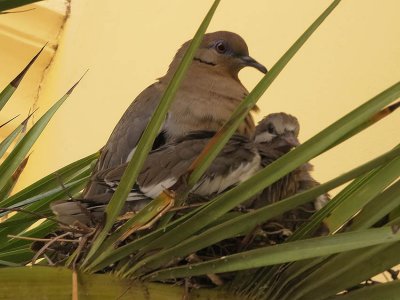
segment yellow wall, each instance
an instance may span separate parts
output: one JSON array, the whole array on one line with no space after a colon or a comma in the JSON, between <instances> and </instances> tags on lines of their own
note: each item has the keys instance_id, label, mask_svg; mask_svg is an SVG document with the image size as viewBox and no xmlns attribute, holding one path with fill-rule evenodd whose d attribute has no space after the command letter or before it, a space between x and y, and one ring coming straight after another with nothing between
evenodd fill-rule
<instances>
[{"instance_id":1,"label":"yellow wall","mask_svg":"<svg viewBox=\"0 0 400 300\"><path fill-rule=\"evenodd\" d=\"M138 93L166 71L168 65L178 47L193 35L212 1L181 1L177 0L157 1L105 0L101 1L73 0L70 18L67 22L58 51L43 84L39 99L39 105L42 112L57 99L89 68L88 73L74 93L60 110L38 142L22 180L23 186L64 165L99 149L106 141L112 129L125 109ZM260 117L270 112L283 111L291 113L298 117L302 126L300 140L304 141L343 115L400 79L400 17L400 0L355 0L342 2L339 6L295 57L259 102L261 109ZM227 30L236 32L243 36L247 42L252 56L270 68L305 29L326 8L330 1L311 0L299 1L255 0L251 1L225 0L220 5L208 31ZM323 181L365 161L399 143L400 116L399 112L359 136L315 160L317 178ZM250 90L261 77L260 73L251 69L242 71L241 78Z\"/></svg>"},{"instance_id":2,"label":"yellow wall","mask_svg":"<svg viewBox=\"0 0 400 300\"><path fill-rule=\"evenodd\" d=\"M5 106L0 115L0 125L20 113L21 117L0 130L0 140L9 134L21 120L27 116L30 108L37 105L38 88L54 55L62 25L64 24L66 9L63 0L53 0L51 5L47 4L33 5L22 8L15 9L15 11L22 11L24 12L0 15L0 64L1 68L0 83L0 89L7 85L25 66L41 47L46 43L49 43L35 63L30 69L18 89L14 94L12 100Z\"/></svg>"}]
</instances>

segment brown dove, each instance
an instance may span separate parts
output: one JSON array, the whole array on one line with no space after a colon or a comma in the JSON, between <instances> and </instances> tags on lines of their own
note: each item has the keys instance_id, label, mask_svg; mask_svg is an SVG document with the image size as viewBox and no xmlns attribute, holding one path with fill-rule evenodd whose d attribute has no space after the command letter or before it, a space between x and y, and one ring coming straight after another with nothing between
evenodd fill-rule
<instances>
[{"instance_id":1,"label":"brown dove","mask_svg":"<svg viewBox=\"0 0 400 300\"><path fill-rule=\"evenodd\" d=\"M292 149L300 144L298 137L300 126L298 120L294 116L284 113L275 113L270 114L260 121L256 128L255 140L257 149L262 159L262 167L266 166L288 152ZM309 163L305 163L297 169L293 171L279 181L264 190L260 200L267 203L272 203L288 197L300 192L319 185L319 184L310 174L314 167ZM328 200L326 195L322 195L316 199L315 204L316 209L322 208Z\"/></svg>"},{"instance_id":2,"label":"brown dove","mask_svg":"<svg viewBox=\"0 0 400 300\"><path fill-rule=\"evenodd\" d=\"M284 113L274 113L267 116L259 122L256 128L255 141L258 152L260 154L262 167L265 167L291 150L300 144L298 138L300 127L298 120L294 116ZM281 200L319 185L319 184L310 174L314 167L309 163L305 163L267 188L249 205L253 208L258 208ZM324 194L317 197L313 202L305 204L294 210L285 213L279 221L286 220L287 224L285 225L293 231L305 221L311 217L312 213L322 208L330 199L329 194ZM320 227L319 234L326 232L326 228Z\"/></svg>"},{"instance_id":3,"label":"brown dove","mask_svg":"<svg viewBox=\"0 0 400 300\"><path fill-rule=\"evenodd\" d=\"M264 73L268 72L265 67L249 56L248 48L244 40L237 34L226 31L219 31L212 33L205 34L202 42L197 51L171 106L161 130L154 143L153 149L193 131L217 131L229 118L235 109L249 93L238 78L238 74L241 69L247 66L253 67ZM139 94L126 111L114 129L106 144L102 149L100 157L94 172L114 167L130 160L141 136L190 43L188 40L177 52L166 74ZM238 133L250 138L254 135L255 124L252 117L249 113L238 129ZM93 191L93 187L89 185L85 194L103 193L104 189Z\"/></svg>"}]
</instances>

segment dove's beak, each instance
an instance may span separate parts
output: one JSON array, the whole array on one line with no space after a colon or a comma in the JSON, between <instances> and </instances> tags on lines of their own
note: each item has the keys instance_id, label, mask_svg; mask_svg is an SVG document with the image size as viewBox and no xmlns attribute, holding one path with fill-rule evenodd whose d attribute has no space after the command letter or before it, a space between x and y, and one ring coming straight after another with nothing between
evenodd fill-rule
<instances>
[{"instance_id":1,"label":"dove's beak","mask_svg":"<svg viewBox=\"0 0 400 300\"><path fill-rule=\"evenodd\" d=\"M253 67L260 71L260 72L264 73L264 74L268 72L267 68L263 65L256 61L256 60L249 56L241 56L240 58L245 66Z\"/></svg>"}]
</instances>

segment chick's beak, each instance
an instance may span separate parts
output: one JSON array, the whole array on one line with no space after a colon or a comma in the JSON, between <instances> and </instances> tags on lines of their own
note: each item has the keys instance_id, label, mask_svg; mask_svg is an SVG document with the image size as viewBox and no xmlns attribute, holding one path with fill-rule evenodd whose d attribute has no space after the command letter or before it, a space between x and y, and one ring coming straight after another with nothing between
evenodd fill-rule
<instances>
[{"instance_id":1,"label":"chick's beak","mask_svg":"<svg viewBox=\"0 0 400 300\"><path fill-rule=\"evenodd\" d=\"M290 132L291 133L286 133L283 137L286 143L292 147L297 147L300 143L298 139L294 134Z\"/></svg>"},{"instance_id":2,"label":"chick's beak","mask_svg":"<svg viewBox=\"0 0 400 300\"><path fill-rule=\"evenodd\" d=\"M248 66L256 68L256 69L265 74L266 73L268 72L267 68L263 65L256 61L256 60L249 56L242 56L240 57L244 65L244 66Z\"/></svg>"},{"instance_id":3,"label":"chick's beak","mask_svg":"<svg viewBox=\"0 0 400 300\"><path fill-rule=\"evenodd\" d=\"M274 147L277 149L285 153L289 152L291 150L296 147L301 143L299 141L293 132L287 132L281 136L280 137L278 141L278 144Z\"/></svg>"}]
</instances>

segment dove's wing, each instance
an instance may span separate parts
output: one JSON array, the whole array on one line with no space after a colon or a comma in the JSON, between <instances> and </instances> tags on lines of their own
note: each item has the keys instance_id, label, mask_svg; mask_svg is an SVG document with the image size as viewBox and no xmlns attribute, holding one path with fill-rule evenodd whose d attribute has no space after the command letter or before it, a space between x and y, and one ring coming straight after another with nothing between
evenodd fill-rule
<instances>
[{"instance_id":1,"label":"dove's wing","mask_svg":"<svg viewBox=\"0 0 400 300\"><path fill-rule=\"evenodd\" d=\"M123 212L140 210L165 189L172 187L187 170L205 146L214 133L204 132L199 132L195 134L190 134L150 152L138 177L137 182L132 188L127 199ZM192 190L193 194L205 197L222 192L228 188L245 180L260 169L260 157L255 146L245 138L240 136L234 136L223 149L203 176ZM90 185L95 192L91 194L89 190L82 201L71 201L58 203L51 207L60 220L70 223L74 220L78 220L82 223L88 224L90 220L87 212L99 214L103 211L118 186L128 163L124 163L118 166L98 171L91 178ZM102 192L98 193L101 188Z\"/></svg>"},{"instance_id":2,"label":"dove's wing","mask_svg":"<svg viewBox=\"0 0 400 300\"><path fill-rule=\"evenodd\" d=\"M128 108L116 126L105 146L102 149L97 168L97 170L107 169L121 164L125 162L132 151L137 145L156 107L160 100L163 91L158 83L156 83L151 85L139 94L132 104Z\"/></svg>"},{"instance_id":3,"label":"dove's wing","mask_svg":"<svg viewBox=\"0 0 400 300\"><path fill-rule=\"evenodd\" d=\"M167 144L156 150L151 151L138 177L137 183L132 189L127 201L140 200L144 198L154 198L160 194L164 189L169 188L174 185L181 176L188 170L190 166L208 142L213 133L205 132L199 132L195 134L191 134L176 140L176 142ZM260 158L254 145L245 138L240 136L234 136L227 144L208 169L194 188L192 192L202 196L206 196L221 192L231 186L245 180L256 172L260 167ZM116 189L126 167L126 163L116 167L98 172L92 177L93 184L107 187L111 192ZM86 198L91 198L89 193Z\"/></svg>"},{"instance_id":4,"label":"dove's wing","mask_svg":"<svg viewBox=\"0 0 400 300\"><path fill-rule=\"evenodd\" d=\"M105 146L101 150L101 154L93 172L96 176L96 173L124 164L131 155L138 143L154 111L159 102L163 92L159 83L156 83L151 85L139 94L123 115L113 131ZM83 198L87 199L92 196L101 194L106 191L105 187L100 185L89 182L83 194Z\"/></svg>"}]
</instances>

